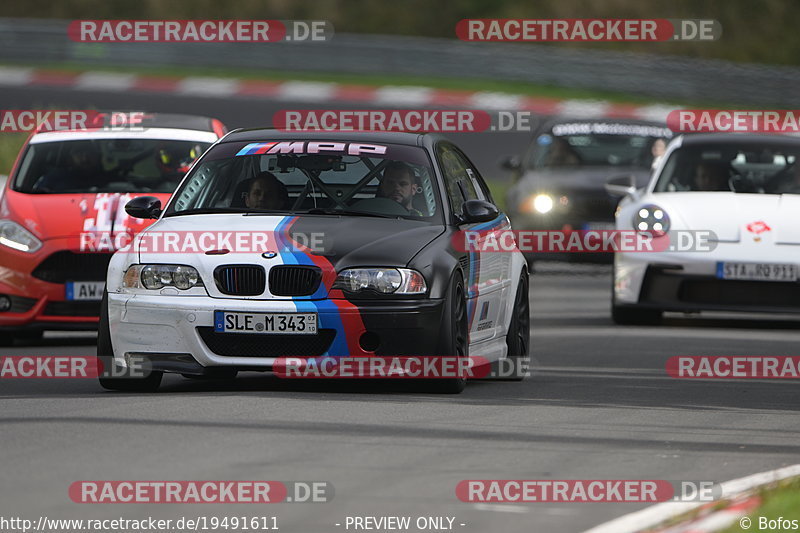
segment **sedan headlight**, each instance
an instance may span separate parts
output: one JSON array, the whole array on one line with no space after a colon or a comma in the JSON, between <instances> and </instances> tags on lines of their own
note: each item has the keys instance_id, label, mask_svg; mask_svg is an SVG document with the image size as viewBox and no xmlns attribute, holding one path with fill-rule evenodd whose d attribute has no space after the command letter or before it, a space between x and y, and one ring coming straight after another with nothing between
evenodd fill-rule
<instances>
[{"instance_id":1,"label":"sedan headlight","mask_svg":"<svg viewBox=\"0 0 800 533\"><path fill-rule=\"evenodd\" d=\"M34 253L42 246L42 242L28 230L15 222L8 220L0 221L0 244L19 251L30 253Z\"/></svg>"},{"instance_id":2,"label":"sedan headlight","mask_svg":"<svg viewBox=\"0 0 800 533\"><path fill-rule=\"evenodd\" d=\"M532 205L535 210L541 214L545 214L551 211L554 205L553 199L550 195L544 194L539 194L534 197Z\"/></svg>"},{"instance_id":3,"label":"sedan headlight","mask_svg":"<svg viewBox=\"0 0 800 533\"><path fill-rule=\"evenodd\" d=\"M166 287L172 287L182 290L186 290L196 287L202 287L203 283L198 272L194 267L183 265L165 265L131 265L123 276L123 288L128 288L157 290Z\"/></svg>"},{"instance_id":4,"label":"sedan headlight","mask_svg":"<svg viewBox=\"0 0 800 533\"><path fill-rule=\"evenodd\" d=\"M668 232L670 227L670 220L666 212L656 205L646 205L638 209L633 218L633 226L637 231L646 232L653 232L658 234L662 234Z\"/></svg>"},{"instance_id":5,"label":"sedan headlight","mask_svg":"<svg viewBox=\"0 0 800 533\"><path fill-rule=\"evenodd\" d=\"M339 289L349 292L357 292L369 290L383 294L403 294L408 295L423 294L428 290L423 275L413 269L397 268L351 268L340 272L333 286L334 289Z\"/></svg>"}]
</instances>

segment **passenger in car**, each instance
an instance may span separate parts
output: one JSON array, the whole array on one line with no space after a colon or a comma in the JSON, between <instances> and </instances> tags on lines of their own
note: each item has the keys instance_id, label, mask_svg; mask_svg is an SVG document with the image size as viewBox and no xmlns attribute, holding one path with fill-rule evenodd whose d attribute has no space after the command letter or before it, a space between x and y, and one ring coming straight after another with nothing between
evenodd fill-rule
<instances>
[{"instance_id":1,"label":"passenger in car","mask_svg":"<svg viewBox=\"0 0 800 533\"><path fill-rule=\"evenodd\" d=\"M262 209L277 210L284 209L288 200L288 193L285 186L275 175L265 170L253 178L244 199L245 206L252 209Z\"/></svg>"},{"instance_id":2,"label":"passenger in car","mask_svg":"<svg viewBox=\"0 0 800 533\"><path fill-rule=\"evenodd\" d=\"M112 176L103 168L101 152L89 142L72 142L68 152L68 157L64 164L38 179L33 188L34 192L88 191L93 187L99 187L108 183Z\"/></svg>"},{"instance_id":3,"label":"passenger in car","mask_svg":"<svg viewBox=\"0 0 800 533\"><path fill-rule=\"evenodd\" d=\"M730 191L729 176L725 166L721 164L706 161L698 164L695 170L692 190L697 191L709 192L716 191Z\"/></svg>"}]
</instances>

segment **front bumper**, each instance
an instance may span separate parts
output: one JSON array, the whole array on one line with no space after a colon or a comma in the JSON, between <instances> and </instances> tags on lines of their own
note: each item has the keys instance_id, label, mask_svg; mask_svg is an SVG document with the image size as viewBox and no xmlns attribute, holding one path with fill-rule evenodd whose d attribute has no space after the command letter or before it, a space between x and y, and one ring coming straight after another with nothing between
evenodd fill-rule
<instances>
[{"instance_id":1,"label":"front bumper","mask_svg":"<svg viewBox=\"0 0 800 533\"><path fill-rule=\"evenodd\" d=\"M730 280L721 279L716 276L717 262L754 262L754 258L739 253L734 247L721 253L703 254L698 252L679 254L656 253L616 254L615 258L614 297L616 305L624 307L636 307L681 312L722 311L780 313L800 313L800 282L785 282ZM786 259L773 261L759 258L762 262L787 263Z\"/></svg>"},{"instance_id":2,"label":"front bumper","mask_svg":"<svg viewBox=\"0 0 800 533\"><path fill-rule=\"evenodd\" d=\"M0 294L11 298L11 309L0 313L0 331L26 330L69 330L96 329L100 310L100 300L66 300L66 281L104 281L105 273L111 253L80 253L68 248L75 243L73 239L62 238L45 241L42 248L32 255L4 247L0 248Z\"/></svg>"},{"instance_id":3,"label":"front bumper","mask_svg":"<svg viewBox=\"0 0 800 533\"><path fill-rule=\"evenodd\" d=\"M186 366L170 366L174 360L192 365L192 360L202 367L232 367L240 369L270 370L277 357L294 356L302 357L376 355L437 355L443 309L443 300L348 301L344 300L324 300L314 301L217 299L205 296L173 296L109 293L109 325L115 358L122 365L127 366L131 358L152 358L154 370L179 371ZM318 316L318 335L302 335L215 333L213 317L216 310L243 312L316 312Z\"/></svg>"}]
</instances>

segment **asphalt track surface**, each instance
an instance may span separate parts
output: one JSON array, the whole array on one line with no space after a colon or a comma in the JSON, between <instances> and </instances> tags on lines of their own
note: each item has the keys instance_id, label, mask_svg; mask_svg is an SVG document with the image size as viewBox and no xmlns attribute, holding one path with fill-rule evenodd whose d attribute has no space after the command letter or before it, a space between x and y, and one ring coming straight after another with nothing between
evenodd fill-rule
<instances>
[{"instance_id":1,"label":"asphalt track surface","mask_svg":"<svg viewBox=\"0 0 800 533\"><path fill-rule=\"evenodd\" d=\"M692 317L672 315L659 327L614 327L609 316L610 271L608 267L544 262L534 272L531 285L533 376L522 383L474 382L459 396L438 396L375 383L364 385L290 381L250 372L231 382L197 382L170 375L158 393L141 395L105 392L92 380L5 380L1 381L0 444L3 472L0 484L0 516L31 518L170 518L206 516L277 516L281 531L307 533L345 531L346 516L455 516L455 532L577 532L644 506L630 503L542 503L478 505L457 501L455 484L464 479L644 479L722 481L795 463L800 452L797 383L791 380L707 381L676 380L665 375L665 361L673 355L797 355L798 321L794 317L723 315ZM77 480L231 480L330 481L336 490L331 503L256 505L80 505L69 500L68 487ZM80 106L146 108L158 111L205 112L222 117L232 126L251 125L257 113L246 103L213 99L157 98L27 89L0 91L3 107ZM1 349L4 355L93 355L93 334L48 332L42 341ZM503 153L512 137L487 135L462 143L471 155L480 144L487 151L484 162Z\"/></svg>"}]
</instances>

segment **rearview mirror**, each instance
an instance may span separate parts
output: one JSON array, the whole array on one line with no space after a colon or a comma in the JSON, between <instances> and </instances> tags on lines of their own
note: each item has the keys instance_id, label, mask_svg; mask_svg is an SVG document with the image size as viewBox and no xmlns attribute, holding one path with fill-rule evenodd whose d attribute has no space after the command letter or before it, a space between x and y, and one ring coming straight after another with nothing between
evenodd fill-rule
<instances>
[{"instance_id":1,"label":"rearview mirror","mask_svg":"<svg viewBox=\"0 0 800 533\"><path fill-rule=\"evenodd\" d=\"M635 176L631 175L614 176L616 177L609 178L605 184L605 189L610 195L618 197L624 197L628 196L635 200L638 199L639 193L636 187L636 181Z\"/></svg>"},{"instance_id":2,"label":"rearview mirror","mask_svg":"<svg viewBox=\"0 0 800 533\"><path fill-rule=\"evenodd\" d=\"M158 198L151 196L142 196L130 200L125 206L126 213L132 217L143 219L158 219L161 213L161 202Z\"/></svg>"},{"instance_id":3,"label":"rearview mirror","mask_svg":"<svg viewBox=\"0 0 800 533\"><path fill-rule=\"evenodd\" d=\"M493 220L499 216L499 211L496 206L484 200L467 200L463 205L461 218L461 223L467 224L470 223L474 223L487 222Z\"/></svg>"},{"instance_id":4,"label":"rearview mirror","mask_svg":"<svg viewBox=\"0 0 800 533\"><path fill-rule=\"evenodd\" d=\"M499 160L499 165L502 169L511 171L518 170L521 166L520 160L518 156L506 156Z\"/></svg>"}]
</instances>

